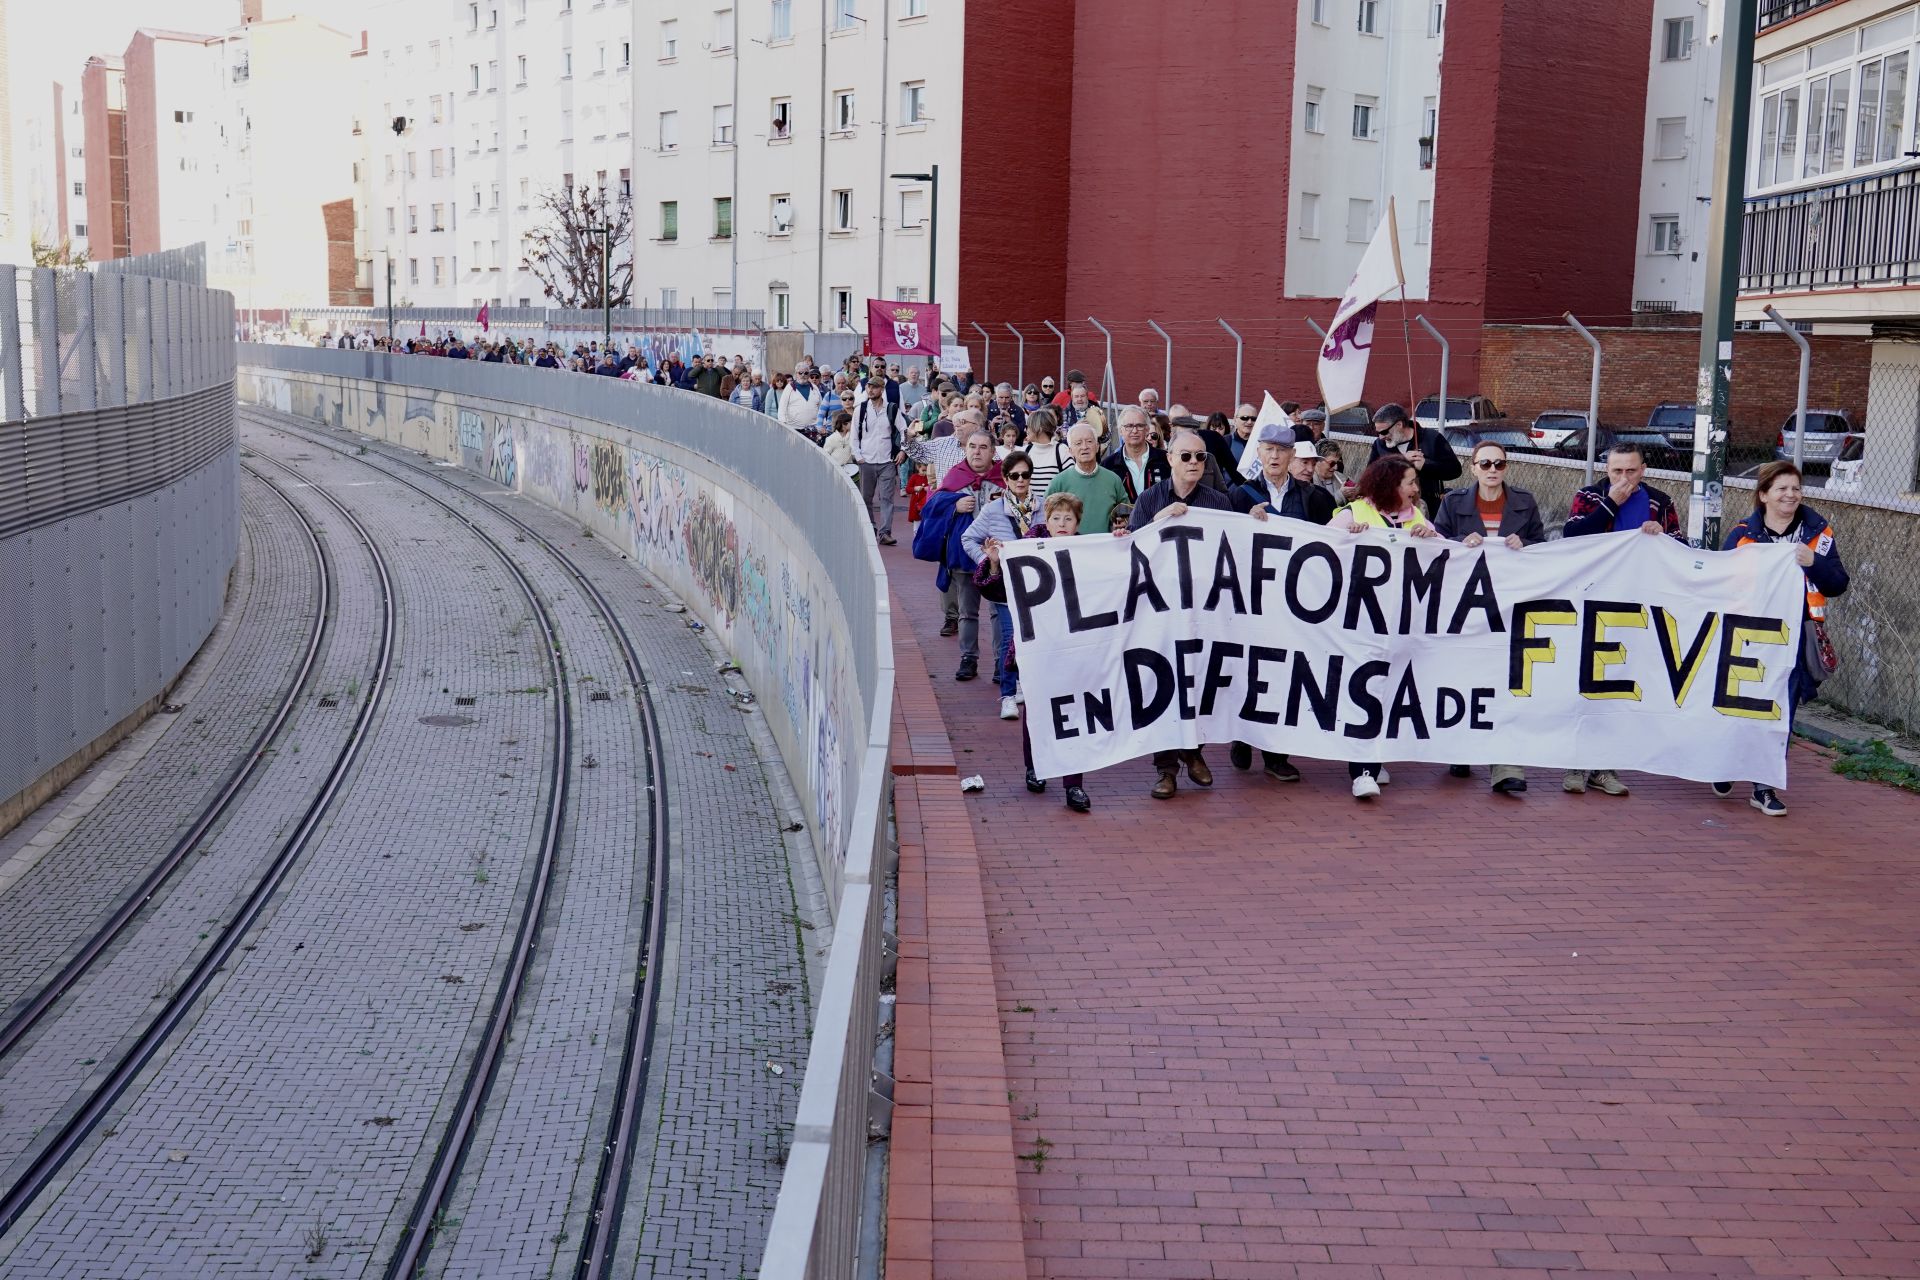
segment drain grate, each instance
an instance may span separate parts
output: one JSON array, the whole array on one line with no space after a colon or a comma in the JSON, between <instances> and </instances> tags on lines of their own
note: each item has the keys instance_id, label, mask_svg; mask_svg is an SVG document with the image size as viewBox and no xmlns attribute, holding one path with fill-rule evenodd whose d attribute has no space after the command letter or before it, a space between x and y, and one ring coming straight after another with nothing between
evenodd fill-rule
<instances>
[{"instance_id":1,"label":"drain grate","mask_svg":"<svg viewBox=\"0 0 1920 1280\"><path fill-rule=\"evenodd\" d=\"M610 692L606 690L595 690L590 693L589 700L593 702L610 701L612 696Z\"/></svg>"},{"instance_id":2,"label":"drain grate","mask_svg":"<svg viewBox=\"0 0 1920 1280\"><path fill-rule=\"evenodd\" d=\"M319 707L327 709L337 708L339 704L337 697L331 696L323 696L318 699Z\"/></svg>"},{"instance_id":3,"label":"drain grate","mask_svg":"<svg viewBox=\"0 0 1920 1280\"><path fill-rule=\"evenodd\" d=\"M473 696L456 696L454 700L456 706L474 706L477 699Z\"/></svg>"}]
</instances>

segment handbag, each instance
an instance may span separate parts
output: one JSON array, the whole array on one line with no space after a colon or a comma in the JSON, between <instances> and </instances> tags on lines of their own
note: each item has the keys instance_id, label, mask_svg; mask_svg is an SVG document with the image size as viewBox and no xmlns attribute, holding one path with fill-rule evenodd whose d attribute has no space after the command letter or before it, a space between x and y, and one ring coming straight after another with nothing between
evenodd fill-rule
<instances>
[{"instance_id":1,"label":"handbag","mask_svg":"<svg viewBox=\"0 0 1920 1280\"><path fill-rule=\"evenodd\" d=\"M1838 656L1823 619L1809 617L1804 620L1801 643L1801 664L1803 670L1814 686L1818 686L1834 674L1839 664Z\"/></svg>"}]
</instances>

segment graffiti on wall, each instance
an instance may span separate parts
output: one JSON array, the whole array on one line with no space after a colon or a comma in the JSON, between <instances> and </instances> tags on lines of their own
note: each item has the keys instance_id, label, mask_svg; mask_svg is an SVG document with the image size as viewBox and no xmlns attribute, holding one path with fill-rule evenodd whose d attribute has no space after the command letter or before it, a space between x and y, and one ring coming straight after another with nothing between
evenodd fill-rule
<instances>
[{"instance_id":1,"label":"graffiti on wall","mask_svg":"<svg viewBox=\"0 0 1920 1280\"><path fill-rule=\"evenodd\" d=\"M602 440L594 440L589 447L588 465L590 489L595 505L603 514L616 519L624 518L628 508L626 463L624 447Z\"/></svg>"},{"instance_id":2,"label":"graffiti on wall","mask_svg":"<svg viewBox=\"0 0 1920 1280\"><path fill-rule=\"evenodd\" d=\"M471 410L461 408L458 412L458 437L460 448L478 453L484 448L484 427L481 415Z\"/></svg>"},{"instance_id":3,"label":"graffiti on wall","mask_svg":"<svg viewBox=\"0 0 1920 1280\"><path fill-rule=\"evenodd\" d=\"M633 554L639 563L657 572L688 564L687 545L682 532L687 526L692 512L687 476L682 468L635 449L629 449L629 500Z\"/></svg>"},{"instance_id":4,"label":"graffiti on wall","mask_svg":"<svg viewBox=\"0 0 1920 1280\"><path fill-rule=\"evenodd\" d=\"M487 459L487 473L489 478L506 487L515 487L518 476L518 467L513 428L509 422L501 421L495 425L493 443Z\"/></svg>"},{"instance_id":5,"label":"graffiti on wall","mask_svg":"<svg viewBox=\"0 0 1920 1280\"><path fill-rule=\"evenodd\" d=\"M715 612L718 626L730 626L738 610L739 552L737 531L729 514L722 510L710 493L703 489L697 495L684 532L689 570Z\"/></svg>"},{"instance_id":6,"label":"graffiti on wall","mask_svg":"<svg viewBox=\"0 0 1920 1280\"><path fill-rule=\"evenodd\" d=\"M565 497L564 490L567 483L566 451L564 443L557 438L554 430L540 424L527 424L521 444L522 489L557 502Z\"/></svg>"}]
</instances>

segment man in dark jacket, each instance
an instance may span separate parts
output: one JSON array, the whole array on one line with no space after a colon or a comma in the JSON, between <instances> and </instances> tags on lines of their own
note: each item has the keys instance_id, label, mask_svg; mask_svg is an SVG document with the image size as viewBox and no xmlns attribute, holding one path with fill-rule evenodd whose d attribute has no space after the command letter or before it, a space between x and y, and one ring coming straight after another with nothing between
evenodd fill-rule
<instances>
[{"instance_id":1,"label":"man in dark jacket","mask_svg":"<svg viewBox=\"0 0 1920 1280\"><path fill-rule=\"evenodd\" d=\"M707 357L703 359L697 358L697 367L693 375L693 389L704 395L718 398L725 375L717 357Z\"/></svg>"},{"instance_id":2,"label":"man in dark jacket","mask_svg":"<svg viewBox=\"0 0 1920 1280\"><path fill-rule=\"evenodd\" d=\"M1459 459L1440 431L1432 428L1420 428L1399 404L1387 404L1373 414L1375 436L1369 461L1396 453L1405 457L1415 467L1419 480L1422 503L1429 517L1437 510L1440 494L1446 483L1461 476L1462 467Z\"/></svg>"},{"instance_id":3,"label":"man in dark jacket","mask_svg":"<svg viewBox=\"0 0 1920 1280\"><path fill-rule=\"evenodd\" d=\"M1102 466L1119 476L1125 488L1128 501L1138 503L1142 494L1153 486L1165 480L1171 474L1167 451L1149 445L1150 424L1146 411L1137 406L1129 406L1121 411L1119 419L1120 446L1102 460Z\"/></svg>"},{"instance_id":4,"label":"man in dark jacket","mask_svg":"<svg viewBox=\"0 0 1920 1280\"><path fill-rule=\"evenodd\" d=\"M1208 455L1204 442L1194 430L1181 430L1170 440L1167 452L1171 474L1141 493L1131 513L1130 529L1140 531L1155 523L1179 519L1193 509L1234 510L1226 494L1203 482ZM1179 767L1184 763L1193 784L1210 788L1213 779L1199 748L1155 752L1152 759L1158 778L1150 793L1155 799L1170 799L1176 794Z\"/></svg>"}]
</instances>

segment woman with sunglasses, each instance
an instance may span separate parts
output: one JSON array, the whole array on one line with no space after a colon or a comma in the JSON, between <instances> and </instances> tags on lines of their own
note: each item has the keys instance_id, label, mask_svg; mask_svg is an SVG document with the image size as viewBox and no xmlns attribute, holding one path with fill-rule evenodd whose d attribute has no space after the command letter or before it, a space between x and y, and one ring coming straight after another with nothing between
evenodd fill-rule
<instances>
[{"instance_id":1,"label":"woman with sunglasses","mask_svg":"<svg viewBox=\"0 0 1920 1280\"><path fill-rule=\"evenodd\" d=\"M1470 473L1475 479L1475 486L1445 491L1435 513L1434 524L1441 535L1475 549L1488 540L1498 540L1514 552L1545 541L1545 531L1537 502L1530 492L1507 484L1508 458L1505 449L1498 443L1483 440L1473 451ZM1528 789L1524 771L1517 765L1494 765L1491 769L1491 788L1502 794L1519 794ZM1466 765L1452 765L1449 771L1453 777L1469 777L1472 771Z\"/></svg>"},{"instance_id":2,"label":"woman with sunglasses","mask_svg":"<svg viewBox=\"0 0 1920 1280\"><path fill-rule=\"evenodd\" d=\"M1039 519L1033 495L1034 464L1025 452L1013 450L1001 458L1003 489L980 509L962 535L962 546L977 565L985 562L987 544L994 539L1003 543L1025 538ZM1000 693L1000 715L1005 721L1019 718L1018 674L1008 660L1013 641L1010 608L1003 600L990 600L996 621L997 648L996 677Z\"/></svg>"}]
</instances>

